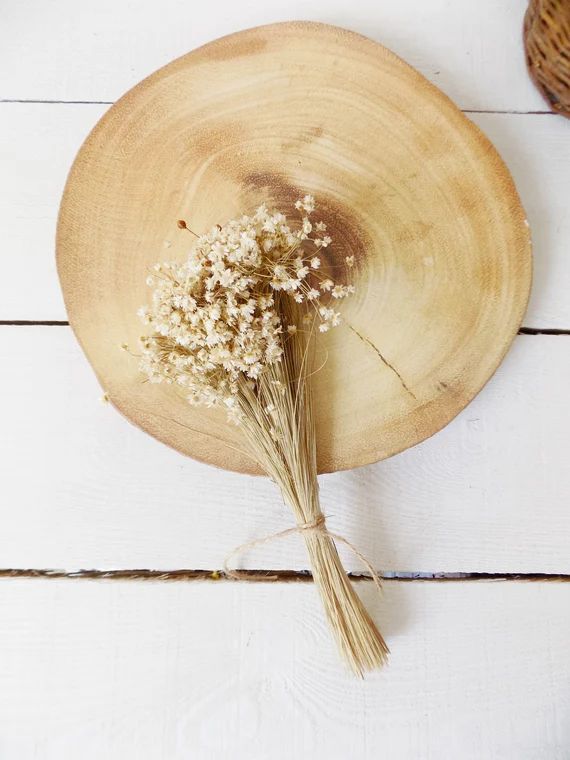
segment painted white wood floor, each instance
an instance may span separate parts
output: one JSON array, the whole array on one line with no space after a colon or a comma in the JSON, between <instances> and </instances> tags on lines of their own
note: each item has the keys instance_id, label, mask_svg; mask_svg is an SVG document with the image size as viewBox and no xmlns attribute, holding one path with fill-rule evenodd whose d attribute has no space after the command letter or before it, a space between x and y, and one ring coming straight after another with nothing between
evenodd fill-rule
<instances>
[{"instance_id":1,"label":"painted white wood floor","mask_svg":"<svg viewBox=\"0 0 570 760\"><path fill-rule=\"evenodd\" d=\"M269 482L219 471L187 460L145 436L97 400L101 392L68 327L32 324L66 319L55 273L53 241L58 204L67 170L83 138L112 101L154 69L207 40L240 28L295 17L327 21L365 33L392 48L449 94L494 141L514 175L531 224L535 249L535 284L524 325L540 333L519 336L502 367L476 400L447 428L429 441L385 463L322 478L324 502L332 527L354 541L384 573L491 573L497 581L387 581L381 599L367 581L357 586L383 629L393 652L389 668L359 683L338 664L311 583L98 581L0 577L0 760L310 760L568 760L570 753L570 582L528 577L570 575L569 375L570 371L570 122L547 114L525 71L520 32L526 0L384 0L275 2L215 0L201 4L165 0L3 1L0 31L0 227L3 273L0 279L0 569L216 569L236 543L290 526L290 517ZM306 569L303 549L293 536L243 557L248 568Z\"/></svg>"}]
</instances>

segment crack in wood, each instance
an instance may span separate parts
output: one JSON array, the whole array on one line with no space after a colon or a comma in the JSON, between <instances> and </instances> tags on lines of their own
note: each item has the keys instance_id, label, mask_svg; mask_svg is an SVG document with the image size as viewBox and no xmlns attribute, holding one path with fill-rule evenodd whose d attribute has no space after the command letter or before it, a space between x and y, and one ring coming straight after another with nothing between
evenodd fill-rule
<instances>
[{"instance_id":1,"label":"crack in wood","mask_svg":"<svg viewBox=\"0 0 570 760\"><path fill-rule=\"evenodd\" d=\"M179 581L188 581L269 582L313 582L311 571L248 569L243 578L235 579L225 575L224 571L201 569L154 570L148 569L120 569L110 570L82 569L71 571L52 569L40 569L22 568L0 569L0 579L7 578L85 580L113 580L174 582ZM570 582L570 574L542 573L458 572L391 572L378 575L384 582L446 582L501 581L550 582ZM348 573L349 578L356 582L373 582L372 576L365 573Z\"/></svg>"},{"instance_id":2,"label":"crack in wood","mask_svg":"<svg viewBox=\"0 0 570 760\"><path fill-rule=\"evenodd\" d=\"M381 360L398 378L404 390L416 400L418 400L416 396L406 383L400 373L393 364L389 362L383 354L371 340L363 335L352 326L353 325L348 324L349 329L353 331L361 340L372 348Z\"/></svg>"}]
</instances>

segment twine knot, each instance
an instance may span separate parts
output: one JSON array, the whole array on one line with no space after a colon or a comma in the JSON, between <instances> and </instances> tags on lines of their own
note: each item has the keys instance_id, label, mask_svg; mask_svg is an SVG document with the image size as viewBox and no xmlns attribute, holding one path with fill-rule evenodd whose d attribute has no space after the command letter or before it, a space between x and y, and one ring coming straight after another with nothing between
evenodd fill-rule
<instances>
[{"instance_id":1,"label":"twine knot","mask_svg":"<svg viewBox=\"0 0 570 760\"><path fill-rule=\"evenodd\" d=\"M314 520L307 522L298 524L297 528L289 529L291 531L305 532L310 531L327 532L325 526L326 520L325 515L321 513ZM276 537L275 535L268 538Z\"/></svg>"},{"instance_id":2,"label":"twine knot","mask_svg":"<svg viewBox=\"0 0 570 760\"><path fill-rule=\"evenodd\" d=\"M223 571L226 577L236 580L260 580L260 574L248 573L248 571L232 569L229 565L230 561L234 556L279 538L296 533L305 533L309 532L320 533L346 546L361 562L365 566L378 589L381 590L381 583L379 575L370 562L352 543L342 536L327 530L325 515L321 511L313 520L297 524L297 526L280 531L261 538L252 540L244 543L231 550L226 556L223 565ZM278 580L278 575L261 576L265 580Z\"/></svg>"}]
</instances>

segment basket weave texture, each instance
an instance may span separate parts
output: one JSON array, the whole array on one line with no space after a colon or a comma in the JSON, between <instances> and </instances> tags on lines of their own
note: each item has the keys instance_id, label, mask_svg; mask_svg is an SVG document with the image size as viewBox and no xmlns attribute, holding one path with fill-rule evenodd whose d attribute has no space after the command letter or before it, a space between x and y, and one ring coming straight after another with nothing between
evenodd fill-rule
<instances>
[{"instance_id":1,"label":"basket weave texture","mask_svg":"<svg viewBox=\"0 0 570 760\"><path fill-rule=\"evenodd\" d=\"M532 78L553 111L570 118L570 0L530 0L524 22L524 39L528 69Z\"/></svg>"}]
</instances>

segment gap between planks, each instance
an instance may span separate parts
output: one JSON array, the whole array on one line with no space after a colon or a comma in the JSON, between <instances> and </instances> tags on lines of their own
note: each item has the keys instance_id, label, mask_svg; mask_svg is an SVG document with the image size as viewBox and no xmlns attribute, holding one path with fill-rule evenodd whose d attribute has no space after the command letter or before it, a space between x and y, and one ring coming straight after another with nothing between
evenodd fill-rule
<instances>
[{"instance_id":1,"label":"gap between planks","mask_svg":"<svg viewBox=\"0 0 570 760\"><path fill-rule=\"evenodd\" d=\"M116 580L173 582L187 581L236 582L313 582L312 574L308 571L249 569L244 571L244 578L236 579L226 575L223 571L199 569L156 570L144 569L126 569L106 570L84 569L69 571L53 569L0 569L0 579L7 578L89 580ZM394 572L379 575L383 582L455 582L492 581L513 582L570 582L570 574L543 573L457 572L428 573L416 572ZM370 582L374 579L368 574L351 572L347 574L351 580L357 582Z\"/></svg>"},{"instance_id":2,"label":"gap between planks","mask_svg":"<svg viewBox=\"0 0 570 760\"><path fill-rule=\"evenodd\" d=\"M62 100L40 99L0 99L0 104L36 104L79 105L114 105L115 101L91 100ZM481 109L459 109L466 114L501 114L524 115L536 115L555 116L560 114L553 111L547 110L515 110Z\"/></svg>"},{"instance_id":3,"label":"gap between planks","mask_svg":"<svg viewBox=\"0 0 570 760\"><path fill-rule=\"evenodd\" d=\"M55 326L68 327L70 322L63 320L0 320L0 326ZM519 335L570 335L570 329L560 328L543 328L521 327L518 332Z\"/></svg>"}]
</instances>

